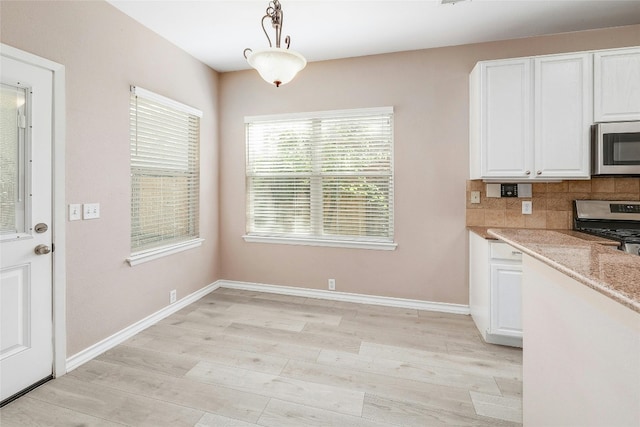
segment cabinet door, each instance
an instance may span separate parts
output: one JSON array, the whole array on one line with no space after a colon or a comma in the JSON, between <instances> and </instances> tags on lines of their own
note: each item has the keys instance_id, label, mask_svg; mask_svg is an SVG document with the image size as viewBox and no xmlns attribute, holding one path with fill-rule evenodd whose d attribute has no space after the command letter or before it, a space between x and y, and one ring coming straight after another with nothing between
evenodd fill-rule
<instances>
[{"instance_id":1,"label":"cabinet door","mask_svg":"<svg viewBox=\"0 0 640 427\"><path fill-rule=\"evenodd\" d=\"M522 337L522 269L521 265L506 264L500 264L492 263L491 268L491 333L518 337Z\"/></svg>"},{"instance_id":2,"label":"cabinet door","mask_svg":"<svg viewBox=\"0 0 640 427\"><path fill-rule=\"evenodd\" d=\"M535 91L534 100L534 108L535 126L534 130L535 162L535 178L590 178L590 129L592 114L592 76L591 53L559 56L539 57L534 60Z\"/></svg>"},{"instance_id":3,"label":"cabinet door","mask_svg":"<svg viewBox=\"0 0 640 427\"><path fill-rule=\"evenodd\" d=\"M640 48L633 48L598 52L594 53L594 122L600 122L640 120Z\"/></svg>"},{"instance_id":4,"label":"cabinet door","mask_svg":"<svg viewBox=\"0 0 640 427\"><path fill-rule=\"evenodd\" d=\"M531 109L532 101L531 59L518 59L516 60L482 62L480 81L480 144L481 176L489 178L512 177L526 177L530 174L533 154L531 132L532 113Z\"/></svg>"}]
</instances>

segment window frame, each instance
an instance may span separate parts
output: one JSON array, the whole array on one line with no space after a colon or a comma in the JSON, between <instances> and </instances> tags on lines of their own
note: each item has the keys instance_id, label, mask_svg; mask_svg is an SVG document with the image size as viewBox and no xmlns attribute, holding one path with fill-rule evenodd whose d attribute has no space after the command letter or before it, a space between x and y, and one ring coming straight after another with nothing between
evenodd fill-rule
<instances>
[{"instance_id":1,"label":"window frame","mask_svg":"<svg viewBox=\"0 0 640 427\"><path fill-rule=\"evenodd\" d=\"M394 218L395 214L394 201L395 197L394 190L395 175L394 162L394 107L375 107L368 108L268 115L252 116L245 116L246 157L245 174L246 231L242 237L245 242L258 243L298 245L363 249L384 250L396 250ZM340 235L322 235L323 219L322 179L318 173L318 169L320 160L316 156L312 157L312 172L307 176L310 180L310 215L317 220L310 219L310 230L314 230L315 235L288 235L283 233L251 232L250 228L249 147L250 142L247 130L249 124L259 122L295 120L305 119L310 120L339 119L351 117L383 115L387 113L390 117L390 148L391 162L389 193L390 237L376 237ZM312 150L318 150L317 144L313 143ZM355 176L369 176L364 174ZM320 216L318 220L318 211Z\"/></svg>"},{"instance_id":2,"label":"window frame","mask_svg":"<svg viewBox=\"0 0 640 427\"><path fill-rule=\"evenodd\" d=\"M195 223L195 231L192 236L188 236L183 240L178 241L167 244L162 244L162 242L152 247L148 247L137 251L130 248L130 255L125 261L132 267L136 265L201 246L204 241L200 236L200 217L199 213L200 205L200 158L199 154L200 150L200 142L201 120L204 114L199 110L171 99L142 88L131 85L130 88L130 97L143 98L179 112L198 117L197 131L198 135L196 144L198 152L196 160L196 169L198 185L198 189L193 193L197 199L195 205L194 211L188 214L188 220ZM132 164L131 169L131 202L133 207L133 185L134 169ZM133 224L134 220L132 209L131 210L131 227L129 235L130 241L132 245ZM130 128L134 126L130 117ZM130 137L130 146L134 139ZM133 158L131 153L130 158L133 165ZM189 140L189 144L193 143Z\"/></svg>"}]
</instances>

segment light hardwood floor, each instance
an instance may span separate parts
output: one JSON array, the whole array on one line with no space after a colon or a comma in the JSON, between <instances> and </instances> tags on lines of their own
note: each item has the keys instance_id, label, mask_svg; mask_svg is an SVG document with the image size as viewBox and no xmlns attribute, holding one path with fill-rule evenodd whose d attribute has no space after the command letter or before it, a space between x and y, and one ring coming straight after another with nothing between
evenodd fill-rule
<instances>
[{"instance_id":1,"label":"light hardwood floor","mask_svg":"<svg viewBox=\"0 0 640 427\"><path fill-rule=\"evenodd\" d=\"M518 349L487 344L483 342L469 316L339 302L227 289L219 289L66 375L48 383L0 409L1 427L18 426L255 426L509 426L521 424L522 352Z\"/></svg>"}]
</instances>

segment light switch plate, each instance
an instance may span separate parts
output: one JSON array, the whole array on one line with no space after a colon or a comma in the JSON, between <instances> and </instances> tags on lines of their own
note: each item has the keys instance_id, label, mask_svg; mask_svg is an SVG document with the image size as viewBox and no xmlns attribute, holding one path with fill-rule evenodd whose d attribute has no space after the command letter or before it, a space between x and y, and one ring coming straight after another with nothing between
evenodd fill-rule
<instances>
[{"instance_id":1,"label":"light switch plate","mask_svg":"<svg viewBox=\"0 0 640 427\"><path fill-rule=\"evenodd\" d=\"M85 203L83 206L83 219L87 220L88 219L96 219L100 217L100 204L98 203Z\"/></svg>"},{"instance_id":2,"label":"light switch plate","mask_svg":"<svg viewBox=\"0 0 640 427\"><path fill-rule=\"evenodd\" d=\"M526 214L528 215L532 214L532 201L523 201L522 204L522 214Z\"/></svg>"},{"instance_id":3,"label":"light switch plate","mask_svg":"<svg viewBox=\"0 0 640 427\"><path fill-rule=\"evenodd\" d=\"M82 208L81 204L69 204L69 221L74 221L83 219L82 218Z\"/></svg>"}]
</instances>

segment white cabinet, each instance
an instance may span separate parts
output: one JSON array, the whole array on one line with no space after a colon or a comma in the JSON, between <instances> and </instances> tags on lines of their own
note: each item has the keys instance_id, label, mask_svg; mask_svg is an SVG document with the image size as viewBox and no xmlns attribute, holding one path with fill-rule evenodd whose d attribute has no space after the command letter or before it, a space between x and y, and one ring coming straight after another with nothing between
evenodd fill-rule
<instances>
[{"instance_id":1,"label":"white cabinet","mask_svg":"<svg viewBox=\"0 0 640 427\"><path fill-rule=\"evenodd\" d=\"M522 299L521 295L522 273L522 268L521 261L510 263L492 259L489 264L491 269L490 276L491 316L490 315L491 326L490 331L493 334L522 338Z\"/></svg>"},{"instance_id":2,"label":"white cabinet","mask_svg":"<svg viewBox=\"0 0 640 427\"><path fill-rule=\"evenodd\" d=\"M488 61L478 63L470 75L470 139L471 179L484 178L518 177L527 178L526 172L531 170L531 164L533 160L532 107L532 82L531 78L532 68L530 59L518 59L514 60Z\"/></svg>"},{"instance_id":3,"label":"white cabinet","mask_svg":"<svg viewBox=\"0 0 640 427\"><path fill-rule=\"evenodd\" d=\"M515 179L520 180L577 179L590 177L589 147L590 143L590 127L592 116L592 54L557 55L494 61L482 61L477 64L470 77L470 179Z\"/></svg>"},{"instance_id":4,"label":"white cabinet","mask_svg":"<svg viewBox=\"0 0 640 427\"><path fill-rule=\"evenodd\" d=\"M472 317L482 336L488 342L498 344L522 347L522 299L521 294L522 272L522 254L503 242L489 241L470 231L469 236L470 251L469 256L470 263L469 274L470 298L470 309Z\"/></svg>"},{"instance_id":5,"label":"white cabinet","mask_svg":"<svg viewBox=\"0 0 640 427\"><path fill-rule=\"evenodd\" d=\"M575 54L567 55L538 57L534 59L534 122L534 138L535 160L532 170L537 178L551 177L556 178L590 178L590 130L592 122L592 54Z\"/></svg>"},{"instance_id":6,"label":"white cabinet","mask_svg":"<svg viewBox=\"0 0 640 427\"><path fill-rule=\"evenodd\" d=\"M625 49L619 49L596 52L594 56L594 122L601 122L640 120L640 47Z\"/></svg>"}]
</instances>

